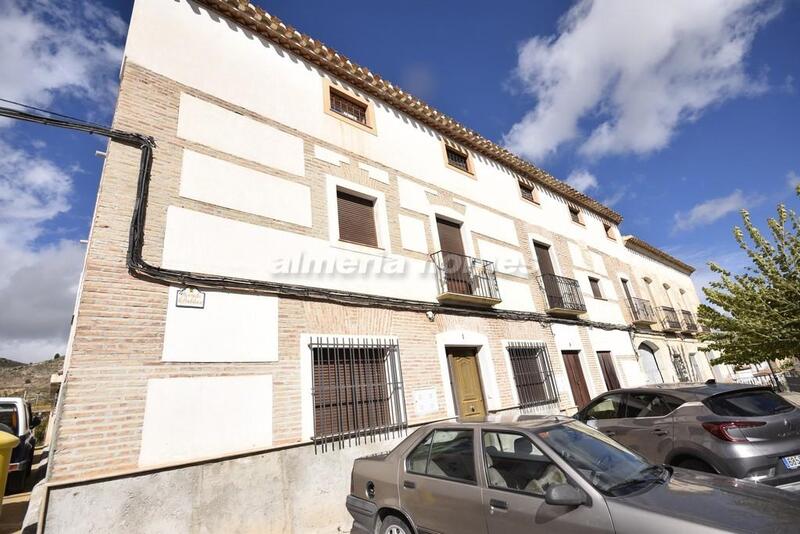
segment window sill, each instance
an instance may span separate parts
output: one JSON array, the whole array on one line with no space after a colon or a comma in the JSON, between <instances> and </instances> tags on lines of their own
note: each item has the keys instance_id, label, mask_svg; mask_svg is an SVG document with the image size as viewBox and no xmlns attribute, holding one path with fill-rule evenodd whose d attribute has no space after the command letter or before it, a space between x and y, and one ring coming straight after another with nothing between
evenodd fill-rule
<instances>
[{"instance_id":1,"label":"window sill","mask_svg":"<svg viewBox=\"0 0 800 534\"><path fill-rule=\"evenodd\" d=\"M328 115L347 124L355 127L369 133L373 135L377 135L375 128L369 124L364 124L354 120L346 116L327 108L323 111Z\"/></svg>"},{"instance_id":2,"label":"window sill","mask_svg":"<svg viewBox=\"0 0 800 534\"><path fill-rule=\"evenodd\" d=\"M331 246L339 249L358 252L375 256L384 257L389 256L389 251L381 247L368 245L349 241L341 240L342 239L332 242Z\"/></svg>"},{"instance_id":3,"label":"window sill","mask_svg":"<svg viewBox=\"0 0 800 534\"><path fill-rule=\"evenodd\" d=\"M449 169L457 172L473 179L475 179L475 175L474 172L466 171L458 167L448 164L447 163L447 168Z\"/></svg>"}]
</instances>

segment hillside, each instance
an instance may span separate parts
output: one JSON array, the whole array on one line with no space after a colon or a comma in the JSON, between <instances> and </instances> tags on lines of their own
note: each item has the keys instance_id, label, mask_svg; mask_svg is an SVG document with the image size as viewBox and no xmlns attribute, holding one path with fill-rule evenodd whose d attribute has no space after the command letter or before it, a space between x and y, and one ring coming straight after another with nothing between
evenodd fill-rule
<instances>
[{"instance_id":1,"label":"hillside","mask_svg":"<svg viewBox=\"0 0 800 534\"><path fill-rule=\"evenodd\" d=\"M38 404L49 404L50 386L50 377L61 370L64 362L63 358L47 360L39 363L25 364L6 359L0 357L0 397L9 396L25 396Z\"/></svg>"},{"instance_id":2,"label":"hillside","mask_svg":"<svg viewBox=\"0 0 800 534\"><path fill-rule=\"evenodd\" d=\"M5 368L17 367L26 364L5 358L0 357L0 369Z\"/></svg>"}]
</instances>

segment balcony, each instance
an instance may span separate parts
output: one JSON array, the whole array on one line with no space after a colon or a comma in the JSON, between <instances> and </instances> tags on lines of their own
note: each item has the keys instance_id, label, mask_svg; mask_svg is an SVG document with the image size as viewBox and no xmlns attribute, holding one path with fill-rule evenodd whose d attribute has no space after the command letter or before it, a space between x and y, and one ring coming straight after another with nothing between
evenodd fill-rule
<instances>
[{"instance_id":1,"label":"balcony","mask_svg":"<svg viewBox=\"0 0 800 534\"><path fill-rule=\"evenodd\" d=\"M579 284L576 280L551 274L544 274L539 277L546 297L548 307L546 312L555 315L579 315L586 312L586 306L583 300L581 290Z\"/></svg>"},{"instance_id":2,"label":"balcony","mask_svg":"<svg viewBox=\"0 0 800 534\"><path fill-rule=\"evenodd\" d=\"M501 302L493 262L444 251L439 251L430 256L436 268L438 295L437 299L442 303L469 304L491 306Z\"/></svg>"},{"instance_id":3,"label":"balcony","mask_svg":"<svg viewBox=\"0 0 800 534\"><path fill-rule=\"evenodd\" d=\"M661 323L664 331L677 332L682 331L683 328L679 318L678 314L674 308L663 306L659 308L661 315Z\"/></svg>"},{"instance_id":4,"label":"balcony","mask_svg":"<svg viewBox=\"0 0 800 534\"><path fill-rule=\"evenodd\" d=\"M683 331L689 333L694 333L699 332L699 326L695 320L694 316L691 312L686 310L682 310L681 313L682 313L683 325L684 326Z\"/></svg>"},{"instance_id":5,"label":"balcony","mask_svg":"<svg viewBox=\"0 0 800 534\"><path fill-rule=\"evenodd\" d=\"M628 303L634 325L649 326L658 322L655 312L651 304L648 300L634 297L629 297Z\"/></svg>"}]
</instances>

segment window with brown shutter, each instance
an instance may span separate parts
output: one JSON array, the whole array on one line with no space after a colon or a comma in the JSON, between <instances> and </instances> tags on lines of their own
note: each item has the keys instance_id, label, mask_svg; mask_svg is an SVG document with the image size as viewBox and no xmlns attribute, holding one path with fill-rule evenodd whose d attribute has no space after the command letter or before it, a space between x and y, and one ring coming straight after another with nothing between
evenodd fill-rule
<instances>
[{"instance_id":1,"label":"window with brown shutter","mask_svg":"<svg viewBox=\"0 0 800 534\"><path fill-rule=\"evenodd\" d=\"M402 377L399 365L399 348L395 340L387 339L361 339L353 338L341 339L321 337L312 339L310 345L313 367L314 443L323 450L339 448L345 444L356 444L379 435L398 435L407 425Z\"/></svg>"},{"instance_id":2,"label":"window with brown shutter","mask_svg":"<svg viewBox=\"0 0 800 534\"><path fill-rule=\"evenodd\" d=\"M589 281L594 298L603 299L602 293L600 289L599 283L599 279L595 278L589 277Z\"/></svg>"},{"instance_id":3,"label":"window with brown shutter","mask_svg":"<svg viewBox=\"0 0 800 534\"><path fill-rule=\"evenodd\" d=\"M378 243L375 218L375 201L354 195L340 190L337 194L338 212L339 240L378 248Z\"/></svg>"}]
</instances>

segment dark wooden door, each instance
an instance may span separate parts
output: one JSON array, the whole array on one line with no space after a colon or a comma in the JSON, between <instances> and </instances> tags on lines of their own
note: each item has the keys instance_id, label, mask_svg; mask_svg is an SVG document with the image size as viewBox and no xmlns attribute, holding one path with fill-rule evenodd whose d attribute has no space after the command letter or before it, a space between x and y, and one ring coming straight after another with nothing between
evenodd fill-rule
<instances>
[{"instance_id":1,"label":"dark wooden door","mask_svg":"<svg viewBox=\"0 0 800 534\"><path fill-rule=\"evenodd\" d=\"M605 351L598 351L598 356L606 387L609 390L620 389L620 383L615 369L611 352Z\"/></svg>"},{"instance_id":2,"label":"dark wooden door","mask_svg":"<svg viewBox=\"0 0 800 534\"><path fill-rule=\"evenodd\" d=\"M579 409L586 405L590 401L590 397L581 365L579 351L562 351L562 355L574 400Z\"/></svg>"},{"instance_id":3,"label":"dark wooden door","mask_svg":"<svg viewBox=\"0 0 800 534\"><path fill-rule=\"evenodd\" d=\"M631 300L631 295L628 281L624 279L621 280L621 281L625 296L628 302L632 301Z\"/></svg>"},{"instance_id":4,"label":"dark wooden door","mask_svg":"<svg viewBox=\"0 0 800 534\"><path fill-rule=\"evenodd\" d=\"M555 277L555 272L550 253L550 247L540 243L534 242L534 247L547 300L549 308L554 308L563 307L563 299L560 293L558 283Z\"/></svg>"},{"instance_id":5,"label":"dark wooden door","mask_svg":"<svg viewBox=\"0 0 800 534\"><path fill-rule=\"evenodd\" d=\"M474 348L447 347L447 352L449 361L457 414L463 418L483 418L486 414L485 405L482 390L476 352Z\"/></svg>"},{"instance_id":6,"label":"dark wooden door","mask_svg":"<svg viewBox=\"0 0 800 534\"><path fill-rule=\"evenodd\" d=\"M470 295L472 294L472 286L469 274L469 263L465 255L464 247L461 234L461 228L460 224L443 219L437 218L437 227L445 272L445 277L448 292Z\"/></svg>"}]
</instances>

